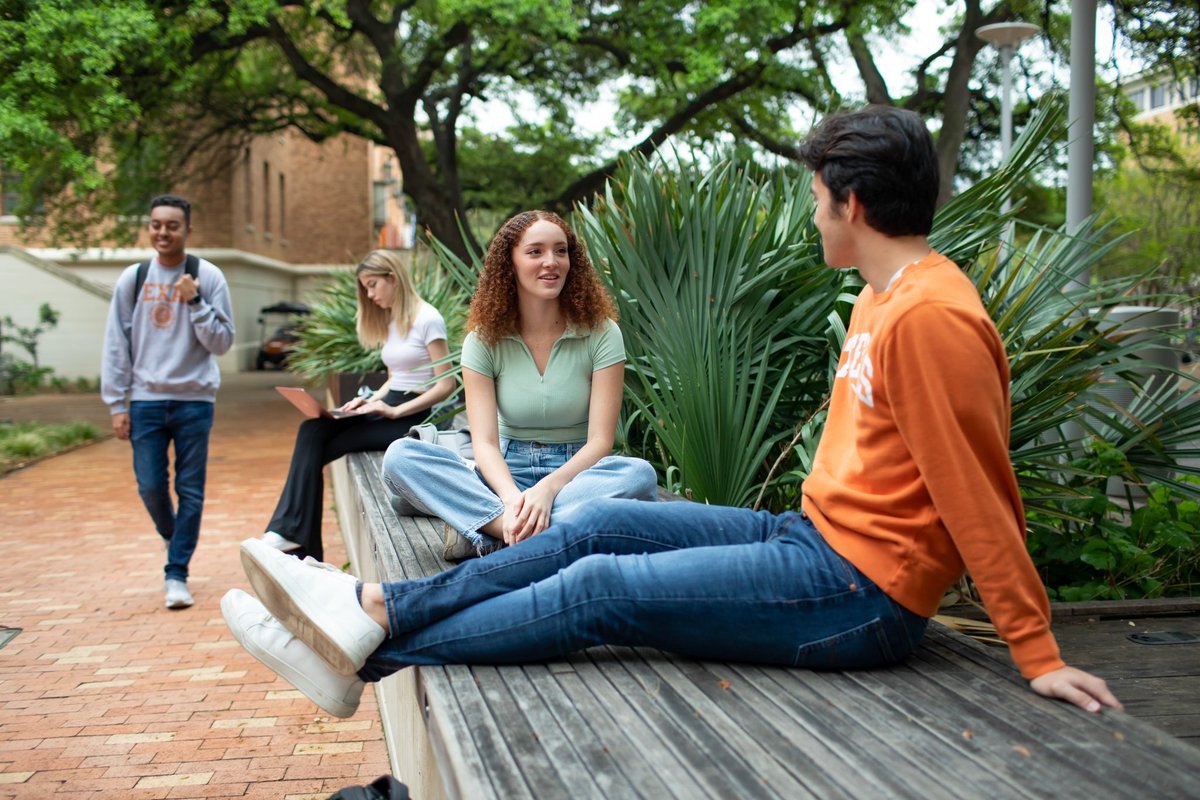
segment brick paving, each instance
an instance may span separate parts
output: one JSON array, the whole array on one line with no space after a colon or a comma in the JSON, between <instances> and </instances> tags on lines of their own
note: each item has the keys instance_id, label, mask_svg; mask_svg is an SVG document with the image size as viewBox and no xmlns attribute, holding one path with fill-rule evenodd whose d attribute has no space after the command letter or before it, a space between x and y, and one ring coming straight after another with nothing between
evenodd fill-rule
<instances>
[{"instance_id":1,"label":"brick paving","mask_svg":"<svg viewBox=\"0 0 1200 800\"><path fill-rule=\"evenodd\" d=\"M162 548L136 493L128 443L112 439L43 461L0 479L0 625L23 630L0 650L0 800L29 800L65 796L90 800L223 797L322 800L343 786L366 783L389 770L373 690L368 686L359 712L348 721L331 718L243 651L223 626L218 600L230 586L250 590L239 565L237 542L262 531L281 489L299 416L272 388L288 375L247 374L228 377L219 397L210 449L206 504L199 547L192 563L189 584L197 604L190 609L170 612L163 607ZM0 418L52 419L93 414L100 400L95 397L29 398L0 402ZM345 554L328 493L324 525L327 560L341 564Z\"/></svg>"}]
</instances>

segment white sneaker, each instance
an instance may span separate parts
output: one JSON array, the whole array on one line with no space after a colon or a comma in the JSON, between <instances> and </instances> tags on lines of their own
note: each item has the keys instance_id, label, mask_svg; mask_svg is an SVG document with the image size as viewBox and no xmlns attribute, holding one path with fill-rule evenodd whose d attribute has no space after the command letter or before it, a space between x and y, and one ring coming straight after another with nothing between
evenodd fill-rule
<instances>
[{"instance_id":1,"label":"white sneaker","mask_svg":"<svg viewBox=\"0 0 1200 800\"><path fill-rule=\"evenodd\" d=\"M252 538L241 542L241 557L244 570L260 601L283 625L319 655L340 675L354 675L385 638L386 631L363 610L357 598L355 577L332 566L311 560L302 562L271 547L259 539Z\"/></svg>"},{"instance_id":2,"label":"white sneaker","mask_svg":"<svg viewBox=\"0 0 1200 800\"><path fill-rule=\"evenodd\" d=\"M254 657L287 681L326 712L338 718L350 717L356 712L365 683L355 676L348 677L337 674L310 648L291 633L258 601L240 589L231 589L221 600L221 610L226 623L236 640Z\"/></svg>"},{"instance_id":3,"label":"white sneaker","mask_svg":"<svg viewBox=\"0 0 1200 800\"><path fill-rule=\"evenodd\" d=\"M167 579L165 582L165 606L169 609L180 609L192 606L194 601L188 589L186 582L176 579Z\"/></svg>"},{"instance_id":4,"label":"white sneaker","mask_svg":"<svg viewBox=\"0 0 1200 800\"><path fill-rule=\"evenodd\" d=\"M263 542L272 547L282 552L289 552L299 549L303 546L296 542L292 541L273 531L267 531L260 537Z\"/></svg>"}]
</instances>

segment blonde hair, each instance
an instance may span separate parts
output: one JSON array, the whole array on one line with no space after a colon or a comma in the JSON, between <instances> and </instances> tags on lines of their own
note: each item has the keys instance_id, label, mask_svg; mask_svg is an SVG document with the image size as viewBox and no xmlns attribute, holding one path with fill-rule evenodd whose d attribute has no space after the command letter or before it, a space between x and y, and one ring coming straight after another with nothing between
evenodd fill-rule
<instances>
[{"instance_id":1,"label":"blonde hair","mask_svg":"<svg viewBox=\"0 0 1200 800\"><path fill-rule=\"evenodd\" d=\"M357 332L360 342L364 347L373 348L382 344L387 340L389 323L394 321L401 337L409 331L423 301L416 292L409 272L400 256L390 250L374 250L358 264L355 272L357 295ZM364 274L383 276L391 276L394 282L394 297L391 309L383 309L370 300L360 280Z\"/></svg>"}]
</instances>

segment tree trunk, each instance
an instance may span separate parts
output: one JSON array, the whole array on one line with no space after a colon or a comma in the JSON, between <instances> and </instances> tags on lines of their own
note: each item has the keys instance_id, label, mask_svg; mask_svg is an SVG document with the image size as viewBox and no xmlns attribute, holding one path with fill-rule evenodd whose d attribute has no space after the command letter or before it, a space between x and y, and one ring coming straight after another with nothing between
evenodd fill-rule
<instances>
[{"instance_id":1,"label":"tree trunk","mask_svg":"<svg viewBox=\"0 0 1200 800\"><path fill-rule=\"evenodd\" d=\"M458 219L463 210L456 207L441 181L437 179L422 151L415 122L411 117L401 120L397 114L396 125L388 130L388 141L395 152L404 178L404 190L413 201L418 225L434 237L465 262L469 262L469 248L460 228Z\"/></svg>"},{"instance_id":2,"label":"tree trunk","mask_svg":"<svg viewBox=\"0 0 1200 800\"><path fill-rule=\"evenodd\" d=\"M965 127L971 99L969 83L974 63L979 52L986 44L976 36L975 31L984 20L978 0L968 0L965 14L955 48L955 52L947 78L944 99L942 126L936 144L940 170L939 207L952 197L960 150L965 136Z\"/></svg>"}]
</instances>

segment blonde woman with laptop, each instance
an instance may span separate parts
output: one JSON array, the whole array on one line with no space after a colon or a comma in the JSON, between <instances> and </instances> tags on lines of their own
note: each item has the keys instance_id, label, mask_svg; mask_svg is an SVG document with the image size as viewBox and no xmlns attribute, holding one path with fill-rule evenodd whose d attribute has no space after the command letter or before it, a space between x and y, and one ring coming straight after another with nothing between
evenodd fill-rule
<instances>
[{"instance_id":1,"label":"blonde woman with laptop","mask_svg":"<svg viewBox=\"0 0 1200 800\"><path fill-rule=\"evenodd\" d=\"M377 249L364 258L357 268L357 334L365 348L382 347L381 356L390 376L387 382L371 396L351 400L339 409L349 414L338 419L317 418L304 421L299 427L287 480L262 541L279 550L322 560L323 465L349 453L385 449L426 417L429 410L451 394L456 383L449 374L447 333L443 315L416 293L409 272L397 253Z\"/></svg>"}]
</instances>

